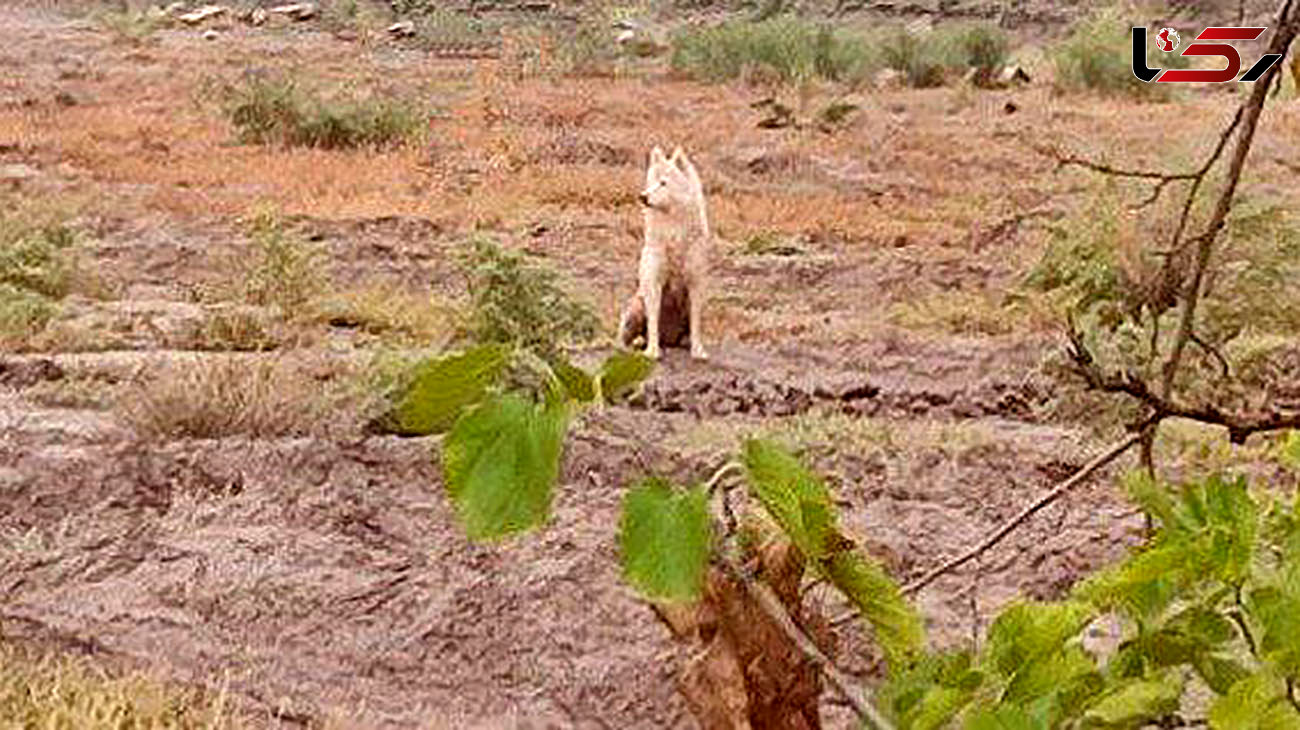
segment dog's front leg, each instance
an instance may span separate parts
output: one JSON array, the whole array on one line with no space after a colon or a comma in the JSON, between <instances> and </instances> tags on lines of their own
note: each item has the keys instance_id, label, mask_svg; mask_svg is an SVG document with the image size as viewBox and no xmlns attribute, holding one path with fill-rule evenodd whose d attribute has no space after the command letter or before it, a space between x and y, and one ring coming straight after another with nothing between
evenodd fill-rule
<instances>
[{"instance_id":1,"label":"dog's front leg","mask_svg":"<svg viewBox=\"0 0 1300 730\"><path fill-rule=\"evenodd\" d=\"M645 353L649 358L660 359L660 327L662 300L666 275L663 255L648 247L643 253L640 273L642 298L645 306L646 330L646 344Z\"/></svg>"}]
</instances>

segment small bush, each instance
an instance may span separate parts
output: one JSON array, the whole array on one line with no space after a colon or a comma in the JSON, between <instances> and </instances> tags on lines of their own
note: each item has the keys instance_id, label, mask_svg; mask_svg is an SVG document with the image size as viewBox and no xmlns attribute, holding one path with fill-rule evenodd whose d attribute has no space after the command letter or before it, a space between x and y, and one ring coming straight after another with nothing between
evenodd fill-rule
<instances>
[{"instance_id":1,"label":"small bush","mask_svg":"<svg viewBox=\"0 0 1300 730\"><path fill-rule=\"evenodd\" d=\"M158 8L137 9L125 5L118 9L105 9L95 14L95 19L101 27L113 34L116 40L132 45L140 45L151 38L156 31L171 25L173 20Z\"/></svg>"},{"instance_id":2,"label":"small bush","mask_svg":"<svg viewBox=\"0 0 1300 730\"><path fill-rule=\"evenodd\" d=\"M1144 100L1165 101L1171 100L1175 85L1143 82L1134 77L1131 66L1132 44L1130 19L1120 7L1111 7L1098 10L1077 22L1066 39L1049 52L1056 70L1056 87L1065 90L1091 90L1111 94L1121 94ZM1190 65L1187 57L1172 53L1162 53L1156 50L1148 36L1147 61L1151 67L1186 68Z\"/></svg>"},{"instance_id":3,"label":"small bush","mask_svg":"<svg viewBox=\"0 0 1300 730\"><path fill-rule=\"evenodd\" d=\"M838 33L828 26L797 18L783 16L756 22L731 20L712 27L687 29L675 38L670 62L673 68L701 79L716 82L738 78L758 68L766 68L784 82L802 81L816 77L834 81L850 80L864 76L871 63L869 47L858 39Z\"/></svg>"},{"instance_id":4,"label":"small bush","mask_svg":"<svg viewBox=\"0 0 1300 730\"><path fill-rule=\"evenodd\" d=\"M413 104L387 98L361 98L327 99L316 92L305 90L291 79L249 73L240 84L227 86L223 92L226 115L238 131L239 141L246 143L312 147L327 149L394 146L411 138L421 127L421 116Z\"/></svg>"},{"instance_id":5,"label":"small bush","mask_svg":"<svg viewBox=\"0 0 1300 730\"><path fill-rule=\"evenodd\" d=\"M978 23L956 30L958 46L965 64L972 68L988 71L1000 68L1006 63L1010 48L1010 40L1006 32L996 25L985 23Z\"/></svg>"},{"instance_id":6,"label":"small bush","mask_svg":"<svg viewBox=\"0 0 1300 730\"><path fill-rule=\"evenodd\" d=\"M557 284L557 274L551 269L528 263L520 252L503 249L495 240L482 236L475 236L464 250L461 261L468 274L471 305L469 335L479 343L507 343L531 349L544 357L552 356L560 345L569 342L589 340L600 331L600 322L589 305L575 300Z\"/></svg>"},{"instance_id":7,"label":"small bush","mask_svg":"<svg viewBox=\"0 0 1300 730\"><path fill-rule=\"evenodd\" d=\"M941 86L949 69L961 66L966 61L962 56L963 35L947 30L937 30L926 32L914 32L901 25L894 25L882 34L879 51L884 66L902 73L909 86L920 88Z\"/></svg>"},{"instance_id":8,"label":"small bush","mask_svg":"<svg viewBox=\"0 0 1300 730\"><path fill-rule=\"evenodd\" d=\"M16 346L42 331L58 312L58 301L74 291L97 295L105 293L102 285L81 266L78 255L76 232L56 216L36 209L16 209L0 213L0 341L7 346Z\"/></svg>"},{"instance_id":9,"label":"small bush","mask_svg":"<svg viewBox=\"0 0 1300 730\"><path fill-rule=\"evenodd\" d=\"M252 249L249 254L240 258L238 286L240 298L248 304L263 306L277 306L285 316L304 316L303 308L319 295L327 282L322 255L314 246L285 231L281 220L272 210L262 209L255 213L250 226Z\"/></svg>"}]
</instances>

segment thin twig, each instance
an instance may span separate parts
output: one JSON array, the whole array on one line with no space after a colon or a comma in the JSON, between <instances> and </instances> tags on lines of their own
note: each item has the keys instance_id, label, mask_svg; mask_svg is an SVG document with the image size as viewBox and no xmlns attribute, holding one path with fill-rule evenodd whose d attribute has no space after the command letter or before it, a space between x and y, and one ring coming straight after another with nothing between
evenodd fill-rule
<instances>
[{"instance_id":1,"label":"thin twig","mask_svg":"<svg viewBox=\"0 0 1300 730\"><path fill-rule=\"evenodd\" d=\"M719 555L720 560L729 573L743 584L749 594L761 608L799 648L809 660L816 664L835 688L849 703L857 715L875 730L894 730L894 725L879 712L865 695L860 685L855 679L838 668L794 622L770 587L750 577L728 557Z\"/></svg>"},{"instance_id":2,"label":"thin twig","mask_svg":"<svg viewBox=\"0 0 1300 730\"><path fill-rule=\"evenodd\" d=\"M1054 501L1084 480L1094 472L1117 458L1141 439L1141 434L1131 436L1115 445L1086 465L1073 475L1060 483L1041 499L1027 507L978 545L957 558L950 560L903 588L904 595L915 593L943 575L980 555L999 542L1031 516Z\"/></svg>"},{"instance_id":3,"label":"thin twig","mask_svg":"<svg viewBox=\"0 0 1300 730\"><path fill-rule=\"evenodd\" d=\"M1168 359L1164 365L1161 392L1163 398L1168 399L1185 348L1193 333L1196 307L1201 294L1201 287L1217 235L1225 224L1246 158L1249 152L1273 74L1278 73L1278 64L1274 64L1254 87L1248 100L1239 110L1229 133L1236 128L1238 118L1242 126L1228 169L1226 183L1203 234L1199 237L1191 281L1183 298L1178 331ZM1266 53L1284 56L1296 34L1295 22L1290 18L1292 0L1286 0L1277 17L1277 30ZM1226 136L1220 140L1220 146L1226 143Z\"/></svg>"}]
</instances>

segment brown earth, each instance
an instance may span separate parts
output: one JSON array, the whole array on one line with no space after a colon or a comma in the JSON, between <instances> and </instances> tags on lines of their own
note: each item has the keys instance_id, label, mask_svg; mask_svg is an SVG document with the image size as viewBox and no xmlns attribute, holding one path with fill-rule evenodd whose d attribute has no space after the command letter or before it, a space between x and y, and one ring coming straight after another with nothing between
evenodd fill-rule
<instances>
[{"instance_id":1,"label":"brown earth","mask_svg":"<svg viewBox=\"0 0 1300 730\"><path fill-rule=\"evenodd\" d=\"M26 163L39 173L0 197L72 201L90 258L112 293L69 298L56 328L66 334L0 360L0 629L5 636L153 667L164 677L229 691L269 724L358 727L695 727L673 683L678 659L668 632L619 577L616 531L623 486L646 472L700 480L753 429L791 437L834 486L847 524L905 583L967 547L1100 451L1114 431L1092 425L1097 406L1042 374L1042 359L1062 342L1049 313L1001 306L1001 297L1042 253L1042 227L1017 215L1069 213L1093 179L1036 156L1028 142L1052 139L1141 166L1159 164L1175 120L1186 151L1202 148L1231 111L1221 93L1167 108L1053 94L1041 81L1015 92L948 89L854 94L861 109L843 132L757 129L751 89L671 80L659 73L618 79L512 78L493 63L434 59L378 36L340 38L313 26L224 29L212 43L192 29L164 29L140 46L126 43L78 15L20 4L0 14L0 163ZM378 277L412 294L453 299L462 291L452 247L478 226L558 267L614 326L615 306L634 286L640 219L635 200L648 145L679 140L699 162L720 242L708 364L671 349L638 398L584 417L569 440L553 517L545 530L495 546L466 540L441 490L437 439L366 435L351 411L264 438L169 439L136 433L125 400L165 363L205 362L225 355L191 352L183 333L206 313L193 291L222 277L220 256L249 250L240 219L259 200L279 204L296 233L324 247L334 287L360 286ZM1117 467L1038 515L979 560L935 582L916 597L936 644L966 641L1015 596L1055 597L1086 572L1121 555L1142 522L1113 487ZM344 78L434 100L442 110L429 142L389 152L290 150L229 144L233 132L200 93L205 81L268 65L297 67L307 78ZM1257 185L1284 178L1299 130L1289 100L1266 111L1254 159ZM373 345L349 328L321 326L301 346L323 383L337 379ZM860 627L839 628L840 663L865 677L880 667ZM823 709L827 727L850 727L847 712L827 693ZM843 608L819 589L812 594L833 613ZM580 354L585 362L609 350L597 345Z\"/></svg>"}]
</instances>

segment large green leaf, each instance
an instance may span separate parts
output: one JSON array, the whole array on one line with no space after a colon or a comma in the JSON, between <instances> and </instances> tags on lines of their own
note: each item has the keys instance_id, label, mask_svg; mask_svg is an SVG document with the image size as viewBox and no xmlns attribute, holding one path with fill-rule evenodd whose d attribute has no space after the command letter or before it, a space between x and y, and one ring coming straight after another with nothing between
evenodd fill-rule
<instances>
[{"instance_id":1,"label":"large green leaf","mask_svg":"<svg viewBox=\"0 0 1300 730\"><path fill-rule=\"evenodd\" d=\"M677 492L664 480L650 479L628 492L624 500L620 529L620 539L625 579L648 597L657 599L691 601L699 598L709 554L711 536L706 492L702 486Z\"/></svg>"},{"instance_id":2,"label":"large green leaf","mask_svg":"<svg viewBox=\"0 0 1300 730\"><path fill-rule=\"evenodd\" d=\"M625 351L620 351L609 356L602 364L596 378L599 393L607 403L612 403L626 395L653 372L656 361L640 353Z\"/></svg>"},{"instance_id":3,"label":"large green leaf","mask_svg":"<svg viewBox=\"0 0 1300 730\"><path fill-rule=\"evenodd\" d=\"M499 538L533 528L544 522L549 512L554 486L558 476L563 442L568 427L569 411L564 402L541 407L513 393L489 398L467 411L458 419L443 443L443 469L446 488L469 537L476 539Z\"/></svg>"},{"instance_id":4,"label":"large green leaf","mask_svg":"<svg viewBox=\"0 0 1300 730\"><path fill-rule=\"evenodd\" d=\"M826 547L831 541L827 530L835 525L835 512L829 493L824 484L785 450L770 442L751 438L743 443L743 462L748 474L752 492L765 509L809 560L816 561L827 556Z\"/></svg>"},{"instance_id":5,"label":"large green leaf","mask_svg":"<svg viewBox=\"0 0 1300 730\"><path fill-rule=\"evenodd\" d=\"M421 435L442 433L451 428L463 410L483 399L488 387L498 380L510 355L509 348L495 343L476 347L463 353L435 359L429 359L416 364L409 385L399 398L388 420L390 426L395 432L406 435Z\"/></svg>"},{"instance_id":6,"label":"large green leaf","mask_svg":"<svg viewBox=\"0 0 1300 730\"><path fill-rule=\"evenodd\" d=\"M874 635L891 667L903 666L915 659L923 649L926 641L923 621L915 607L905 599L900 588L876 561L856 552L844 551L835 554L821 566L833 584L847 597L873 629Z\"/></svg>"},{"instance_id":7,"label":"large green leaf","mask_svg":"<svg viewBox=\"0 0 1300 730\"><path fill-rule=\"evenodd\" d=\"M1067 640L1077 636L1094 616L1096 611L1090 606L1075 602L1054 603L1017 603L1003 610L990 627L986 652L995 669L1005 676L1012 676L1026 663L1041 656L1061 650Z\"/></svg>"}]
</instances>

